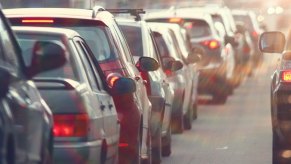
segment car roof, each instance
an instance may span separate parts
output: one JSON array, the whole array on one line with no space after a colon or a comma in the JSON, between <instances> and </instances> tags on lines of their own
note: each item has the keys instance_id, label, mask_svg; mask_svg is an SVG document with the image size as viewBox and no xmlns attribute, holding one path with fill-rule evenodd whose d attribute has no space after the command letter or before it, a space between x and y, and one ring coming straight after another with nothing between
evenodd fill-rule
<instances>
[{"instance_id":1,"label":"car roof","mask_svg":"<svg viewBox=\"0 0 291 164\"><path fill-rule=\"evenodd\" d=\"M107 11L99 10L95 10L95 13L93 9L83 9L63 8L18 8L16 9L4 9L3 11L6 17L10 18L27 17L42 17L53 18L51 17L58 18L70 18L81 19L96 20L100 20L104 21L105 20L112 19L113 15Z\"/></svg>"},{"instance_id":2,"label":"car roof","mask_svg":"<svg viewBox=\"0 0 291 164\"><path fill-rule=\"evenodd\" d=\"M62 28L46 27L38 27L22 26L13 26L12 29L17 32L34 33L42 33L47 35L50 34L54 34L66 36L68 38L72 38L76 36L81 36L75 31L70 29Z\"/></svg>"}]
</instances>

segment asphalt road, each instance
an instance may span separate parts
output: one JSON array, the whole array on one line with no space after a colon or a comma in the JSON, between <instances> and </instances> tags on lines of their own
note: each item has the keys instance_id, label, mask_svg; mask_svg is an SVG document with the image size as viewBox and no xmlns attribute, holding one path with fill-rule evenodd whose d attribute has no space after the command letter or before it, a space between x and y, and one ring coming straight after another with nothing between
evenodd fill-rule
<instances>
[{"instance_id":1,"label":"asphalt road","mask_svg":"<svg viewBox=\"0 0 291 164\"><path fill-rule=\"evenodd\" d=\"M237 88L224 105L200 105L198 108L198 119L194 121L192 129L181 134L176 134L172 136L172 156L163 159L162 163L165 164L272 164L272 141L269 92L270 92L270 78L275 67L277 55L265 54L264 62L262 64L256 71L252 77L248 78Z\"/></svg>"}]
</instances>

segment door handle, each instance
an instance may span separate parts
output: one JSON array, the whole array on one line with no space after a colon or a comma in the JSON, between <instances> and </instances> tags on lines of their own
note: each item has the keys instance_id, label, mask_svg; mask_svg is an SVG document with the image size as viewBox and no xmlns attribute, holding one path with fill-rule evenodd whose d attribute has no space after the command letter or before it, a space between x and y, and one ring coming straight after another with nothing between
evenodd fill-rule
<instances>
[{"instance_id":1,"label":"door handle","mask_svg":"<svg viewBox=\"0 0 291 164\"><path fill-rule=\"evenodd\" d=\"M142 77L136 76L135 79L137 81L139 81L141 78Z\"/></svg>"}]
</instances>

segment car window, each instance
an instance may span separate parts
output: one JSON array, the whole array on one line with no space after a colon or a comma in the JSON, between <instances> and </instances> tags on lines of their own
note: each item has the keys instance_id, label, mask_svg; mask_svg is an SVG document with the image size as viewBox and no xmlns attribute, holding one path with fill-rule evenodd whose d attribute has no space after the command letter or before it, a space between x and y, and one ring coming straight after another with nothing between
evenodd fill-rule
<instances>
[{"instance_id":1,"label":"car window","mask_svg":"<svg viewBox=\"0 0 291 164\"><path fill-rule=\"evenodd\" d=\"M113 60L117 58L116 51L109 43L111 43L109 41L110 39L108 35L108 28L104 26L92 27L81 26L77 27L67 27L69 28L76 31L86 40L87 40L87 43L94 54L96 59L100 62L104 62Z\"/></svg>"},{"instance_id":2,"label":"car window","mask_svg":"<svg viewBox=\"0 0 291 164\"><path fill-rule=\"evenodd\" d=\"M192 38L206 37L211 35L211 31L210 27L206 21L200 20L185 20L184 27L186 27L186 29L188 29L191 39Z\"/></svg>"},{"instance_id":3,"label":"car window","mask_svg":"<svg viewBox=\"0 0 291 164\"><path fill-rule=\"evenodd\" d=\"M2 19L0 19L0 55L1 59L0 61L2 66L4 66L8 69L16 73L19 67L18 62L19 62L17 56L16 57L15 47L12 41L12 39L9 35L10 33L8 32L6 27Z\"/></svg>"},{"instance_id":4,"label":"car window","mask_svg":"<svg viewBox=\"0 0 291 164\"><path fill-rule=\"evenodd\" d=\"M16 33L18 38L18 42L22 51L22 55L26 66L29 66L31 63L32 54L34 45L36 41L46 41L63 42L61 36L52 35L38 34L34 34ZM36 78L66 78L70 79L77 80L79 79L77 75L76 66L74 63L73 57L71 55L69 47L66 47L68 51L68 56L67 61L64 66L63 66L59 68L44 72L37 75ZM68 44L62 43L66 46Z\"/></svg>"},{"instance_id":5,"label":"car window","mask_svg":"<svg viewBox=\"0 0 291 164\"><path fill-rule=\"evenodd\" d=\"M137 56L143 56L143 49L142 38L141 29L140 27L128 26L124 25L120 25L120 27L123 33L127 35L124 35L127 41L132 54L132 55Z\"/></svg>"}]
</instances>

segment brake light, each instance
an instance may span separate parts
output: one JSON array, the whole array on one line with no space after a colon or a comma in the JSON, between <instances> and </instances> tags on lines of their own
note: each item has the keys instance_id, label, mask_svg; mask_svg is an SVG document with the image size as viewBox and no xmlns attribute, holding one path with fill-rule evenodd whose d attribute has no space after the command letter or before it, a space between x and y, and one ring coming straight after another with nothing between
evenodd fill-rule
<instances>
[{"instance_id":1,"label":"brake light","mask_svg":"<svg viewBox=\"0 0 291 164\"><path fill-rule=\"evenodd\" d=\"M140 73L143 80L146 81L145 86L146 86L147 94L150 95L151 95L151 87L150 80L148 72L142 71Z\"/></svg>"},{"instance_id":2,"label":"brake light","mask_svg":"<svg viewBox=\"0 0 291 164\"><path fill-rule=\"evenodd\" d=\"M253 38L258 38L258 33L255 31L253 31L252 34Z\"/></svg>"},{"instance_id":3,"label":"brake light","mask_svg":"<svg viewBox=\"0 0 291 164\"><path fill-rule=\"evenodd\" d=\"M202 44L204 46L209 47L207 48L214 50L212 49L216 49L220 47L220 45L218 41L216 40L209 40L205 41L199 43Z\"/></svg>"},{"instance_id":4,"label":"brake light","mask_svg":"<svg viewBox=\"0 0 291 164\"><path fill-rule=\"evenodd\" d=\"M181 18L170 18L168 21L171 23L180 23L184 20Z\"/></svg>"},{"instance_id":5,"label":"brake light","mask_svg":"<svg viewBox=\"0 0 291 164\"><path fill-rule=\"evenodd\" d=\"M171 76L172 75L172 71L168 69L163 72L168 76Z\"/></svg>"},{"instance_id":6,"label":"brake light","mask_svg":"<svg viewBox=\"0 0 291 164\"><path fill-rule=\"evenodd\" d=\"M23 18L22 23L54 23L54 20L52 19L24 19Z\"/></svg>"},{"instance_id":7,"label":"brake light","mask_svg":"<svg viewBox=\"0 0 291 164\"><path fill-rule=\"evenodd\" d=\"M107 82L110 87L113 87L115 82L122 76L118 73L110 73L107 77Z\"/></svg>"},{"instance_id":8,"label":"brake light","mask_svg":"<svg viewBox=\"0 0 291 164\"><path fill-rule=\"evenodd\" d=\"M58 114L53 116L54 120L54 122L53 133L55 137L82 137L87 135L87 131L89 124L89 119L87 114Z\"/></svg>"},{"instance_id":9,"label":"brake light","mask_svg":"<svg viewBox=\"0 0 291 164\"><path fill-rule=\"evenodd\" d=\"M130 145L127 143L119 143L119 147L124 148L124 147L128 147Z\"/></svg>"},{"instance_id":10,"label":"brake light","mask_svg":"<svg viewBox=\"0 0 291 164\"><path fill-rule=\"evenodd\" d=\"M282 81L285 82L291 82L291 70L284 70L286 71L282 71Z\"/></svg>"}]
</instances>

